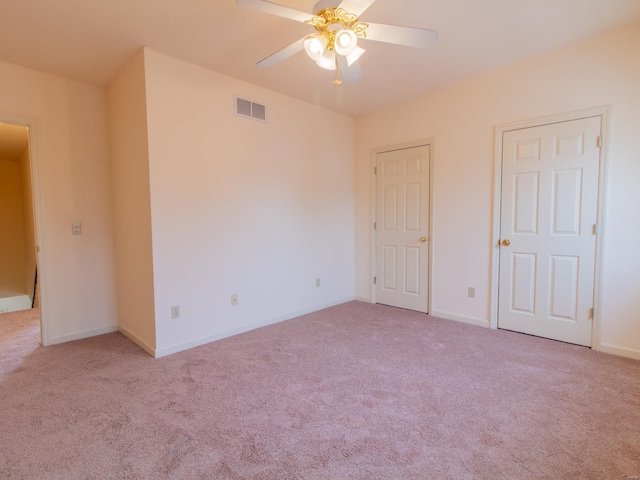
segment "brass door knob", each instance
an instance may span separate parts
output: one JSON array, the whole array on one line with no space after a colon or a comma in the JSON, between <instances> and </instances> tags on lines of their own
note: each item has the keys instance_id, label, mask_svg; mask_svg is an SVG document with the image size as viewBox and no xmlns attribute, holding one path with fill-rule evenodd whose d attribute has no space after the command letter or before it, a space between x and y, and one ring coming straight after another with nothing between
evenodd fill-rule
<instances>
[{"instance_id":1,"label":"brass door knob","mask_svg":"<svg viewBox=\"0 0 640 480\"><path fill-rule=\"evenodd\" d=\"M506 246L505 247L510 245L511 243L509 239L504 239L501 243L502 246Z\"/></svg>"},{"instance_id":2,"label":"brass door knob","mask_svg":"<svg viewBox=\"0 0 640 480\"><path fill-rule=\"evenodd\" d=\"M427 241L427 237L425 236L421 236L423 237L420 237L419 241L423 243Z\"/></svg>"}]
</instances>

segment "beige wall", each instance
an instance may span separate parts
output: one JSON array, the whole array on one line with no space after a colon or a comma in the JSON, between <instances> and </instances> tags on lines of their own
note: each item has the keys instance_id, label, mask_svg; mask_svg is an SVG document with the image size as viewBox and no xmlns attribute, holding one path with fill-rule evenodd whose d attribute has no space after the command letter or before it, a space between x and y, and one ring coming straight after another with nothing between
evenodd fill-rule
<instances>
[{"instance_id":1,"label":"beige wall","mask_svg":"<svg viewBox=\"0 0 640 480\"><path fill-rule=\"evenodd\" d=\"M640 250L636 246L640 233L640 223L635 205L640 205L640 145L637 140L640 121L640 25L636 24L562 50L502 69L488 72L415 99L410 103L360 118L356 122L356 294L363 299L370 297L371 213L371 153L373 148L426 138L435 138L434 166L433 297L433 313L481 324L489 321L492 230L494 156L494 128L498 125L603 105L612 105L611 127L608 148L608 177L604 237L604 267L602 272L601 349L640 358L640 324L637 320L640 302L636 287L640 282ZM467 299L467 286L476 286L477 299Z\"/></svg>"},{"instance_id":2,"label":"beige wall","mask_svg":"<svg viewBox=\"0 0 640 480\"><path fill-rule=\"evenodd\" d=\"M26 291L24 281L25 245L22 188L20 166L19 159L0 159L0 298L24 295Z\"/></svg>"},{"instance_id":3,"label":"beige wall","mask_svg":"<svg viewBox=\"0 0 640 480\"><path fill-rule=\"evenodd\" d=\"M0 122L19 123L18 118L34 122L35 145L31 145L31 153L38 168L33 173L38 185L36 212L42 250L40 256L43 316L45 325L45 342L54 343L117 329L112 207L108 141L106 92L100 88L0 62ZM71 224L74 220L83 222L83 236L71 236Z\"/></svg>"},{"instance_id":4,"label":"beige wall","mask_svg":"<svg viewBox=\"0 0 640 480\"><path fill-rule=\"evenodd\" d=\"M148 119L156 325L158 355L166 353L354 298L353 119L225 76L150 50L145 51ZM267 124L233 115L234 94L268 105ZM181 318L173 321L170 316L172 304L181 306ZM233 293L239 294L239 305L232 308L230 298ZM321 287L316 289L316 278L321 278Z\"/></svg>"},{"instance_id":5,"label":"beige wall","mask_svg":"<svg viewBox=\"0 0 640 480\"><path fill-rule=\"evenodd\" d=\"M32 183L29 148L27 146L20 160L21 186L22 191L23 211L24 241L24 265L23 269L24 275L24 285L25 291L31 300L33 300L34 288L34 283L36 268L36 247L32 189Z\"/></svg>"},{"instance_id":6,"label":"beige wall","mask_svg":"<svg viewBox=\"0 0 640 480\"><path fill-rule=\"evenodd\" d=\"M149 160L147 142L147 124L144 55L142 50L128 64L112 83L108 90L111 143L111 157L115 219L115 232L117 259L117 280L119 329L152 354L156 347L154 300L149 173Z\"/></svg>"}]
</instances>

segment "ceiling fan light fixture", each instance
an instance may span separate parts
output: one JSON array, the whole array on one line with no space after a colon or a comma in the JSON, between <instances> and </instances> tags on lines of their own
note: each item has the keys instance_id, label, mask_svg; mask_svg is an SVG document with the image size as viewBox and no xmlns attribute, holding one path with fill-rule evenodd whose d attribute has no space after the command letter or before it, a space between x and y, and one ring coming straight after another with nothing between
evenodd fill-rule
<instances>
[{"instance_id":1,"label":"ceiling fan light fixture","mask_svg":"<svg viewBox=\"0 0 640 480\"><path fill-rule=\"evenodd\" d=\"M310 58L317 62L320 60L327 47L328 41L323 35L316 34L306 37L304 41L304 47L306 52Z\"/></svg>"},{"instance_id":2,"label":"ceiling fan light fixture","mask_svg":"<svg viewBox=\"0 0 640 480\"><path fill-rule=\"evenodd\" d=\"M358 46L356 46L356 48L349 54L345 56L348 66L350 66L358 60L366 50Z\"/></svg>"},{"instance_id":3,"label":"ceiling fan light fixture","mask_svg":"<svg viewBox=\"0 0 640 480\"><path fill-rule=\"evenodd\" d=\"M316 62L318 66L327 70L336 70L336 56L335 51L330 49L326 49L318 61Z\"/></svg>"},{"instance_id":4,"label":"ceiling fan light fixture","mask_svg":"<svg viewBox=\"0 0 640 480\"><path fill-rule=\"evenodd\" d=\"M402 27L396 25L359 22L359 16L377 0L319 0L314 9L315 15L310 20L307 13L276 3L272 0L236 0L236 4L246 6L253 9L304 23L315 28L316 33L302 38L257 63L259 67L271 66L296 54L304 49L309 57L321 68L338 72L333 84L353 83L361 78L362 72L357 62L365 50L358 45L358 38L420 48L425 48L435 45L438 39L438 31L419 28Z\"/></svg>"},{"instance_id":5,"label":"ceiling fan light fixture","mask_svg":"<svg viewBox=\"0 0 640 480\"><path fill-rule=\"evenodd\" d=\"M347 56L354 51L357 47L357 37L355 33L350 29L341 29L336 33L334 42L336 53L345 56Z\"/></svg>"}]
</instances>

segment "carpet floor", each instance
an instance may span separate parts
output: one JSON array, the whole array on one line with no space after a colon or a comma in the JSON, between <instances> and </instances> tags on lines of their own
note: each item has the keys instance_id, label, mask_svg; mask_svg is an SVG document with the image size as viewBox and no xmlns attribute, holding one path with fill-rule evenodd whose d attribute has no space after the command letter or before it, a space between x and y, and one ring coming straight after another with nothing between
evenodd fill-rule
<instances>
[{"instance_id":1,"label":"carpet floor","mask_svg":"<svg viewBox=\"0 0 640 480\"><path fill-rule=\"evenodd\" d=\"M0 362L0 479L551 479L629 479L640 474L640 362L594 352L589 349L505 331L493 331L389 307L352 302L159 359L152 358L120 334L116 333L44 348L38 346L38 323L0 318L1 351Z\"/></svg>"}]
</instances>

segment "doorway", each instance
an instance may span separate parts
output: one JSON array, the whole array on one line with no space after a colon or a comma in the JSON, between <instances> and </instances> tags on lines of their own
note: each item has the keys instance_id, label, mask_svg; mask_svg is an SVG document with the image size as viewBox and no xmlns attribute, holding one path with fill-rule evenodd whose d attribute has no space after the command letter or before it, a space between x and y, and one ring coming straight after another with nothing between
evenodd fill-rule
<instances>
[{"instance_id":1,"label":"doorway","mask_svg":"<svg viewBox=\"0 0 640 480\"><path fill-rule=\"evenodd\" d=\"M37 256L35 210L34 206L32 160L29 129L27 125L8 123L3 120L0 124L0 216L3 220L1 228L0 243L0 322L2 322L0 330L4 340L27 335L41 341L41 325L39 292L37 281L38 260Z\"/></svg>"},{"instance_id":2,"label":"doorway","mask_svg":"<svg viewBox=\"0 0 640 480\"><path fill-rule=\"evenodd\" d=\"M374 169L376 198L375 207L374 235L375 239L374 258L375 274L372 298L375 302L425 313L429 313L430 257L431 232L430 215L431 148L428 144L384 149L376 152Z\"/></svg>"},{"instance_id":3,"label":"doorway","mask_svg":"<svg viewBox=\"0 0 640 480\"><path fill-rule=\"evenodd\" d=\"M547 120L539 124L500 129L500 154L497 181L500 190L496 250L498 279L493 288L497 291L496 320L499 328L591 347L594 342L593 334L598 285L597 279L599 253L598 228L602 201L603 175L603 114L593 113Z\"/></svg>"}]
</instances>

